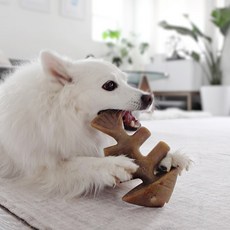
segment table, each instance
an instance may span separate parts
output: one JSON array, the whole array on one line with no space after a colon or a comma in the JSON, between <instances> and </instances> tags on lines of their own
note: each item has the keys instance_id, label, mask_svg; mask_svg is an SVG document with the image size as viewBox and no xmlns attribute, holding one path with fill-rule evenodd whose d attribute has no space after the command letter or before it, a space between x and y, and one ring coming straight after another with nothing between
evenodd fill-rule
<instances>
[{"instance_id":1,"label":"table","mask_svg":"<svg viewBox=\"0 0 230 230\"><path fill-rule=\"evenodd\" d=\"M163 72L145 71L125 71L128 75L128 82L129 84L142 90L148 92L152 92L150 81L167 78L170 76L168 74ZM181 99L179 100L185 100L186 108L188 110L192 110L193 106L194 98L198 97L200 96L199 91L155 91L153 92L156 98L157 97L165 100L165 98L176 97Z\"/></svg>"},{"instance_id":2,"label":"table","mask_svg":"<svg viewBox=\"0 0 230 230\"><path fill-rule=\"evenodd\" d=\"M138 70L134 70L132 71L124 71L128 76L128 82L129 84L142 90L148 92L152 92L151 87L149 82L155 80L161 79L164 78L168 78L169 76L167 73L151 71L144 71Z\"/></svg>"}]
</instances>

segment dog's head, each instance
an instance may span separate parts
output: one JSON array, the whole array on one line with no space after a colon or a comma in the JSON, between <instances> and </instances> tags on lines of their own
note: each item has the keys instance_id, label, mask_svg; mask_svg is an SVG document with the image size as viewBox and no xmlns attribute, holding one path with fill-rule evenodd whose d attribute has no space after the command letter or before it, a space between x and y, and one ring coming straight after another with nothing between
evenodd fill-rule
<instances>
[{"instance_id":1,"label":"dog's head","mask_svg":"<svg viewBox=\"0 0 230 230\"><path fill-rule=\"evenodd\" d=\"M54 83L60 85L60 90L65 97L66 103L75 107L75 110L83 113L92 119L101 111L111 109L126 111L145 110L152 104L153 99L152 95L132 87L127 84L127 75L111 63L105 61L92 58L76 61L72 61L48 51L43 51L41 54L41 62L43 67L43 71L50 77ZM124 119L128 122L132 122L132 126L135 126L136 121L129 112L124 113Z\"/></svg>"}]
</instances>

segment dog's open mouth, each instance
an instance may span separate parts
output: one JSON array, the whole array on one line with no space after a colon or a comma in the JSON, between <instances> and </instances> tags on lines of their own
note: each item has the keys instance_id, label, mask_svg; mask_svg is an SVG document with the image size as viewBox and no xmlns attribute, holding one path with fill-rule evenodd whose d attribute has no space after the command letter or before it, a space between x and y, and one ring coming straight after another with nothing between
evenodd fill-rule
<instances>
[{"instance_id":1,"label":"dog's open mouth","mask_svg":"<svg viewBox=\"0 0 230 230\"><path fill-rule=\"evenodd\" d=\"M126 130L131 131L136 131L141 125L139 121L134 117L131 111L123 111L122 116L124 127Z\"/></svg>"},{"instance_id":2,"label":"dog's open mouth","mask_svg":"<svg viewBox=\"0 0 230 230\"><path fill-rule=\"evenodd\" d=\"M131 111L124 111L118 110L114 110L110 109L112 110L103 110L98 113L100 113L105 111L120 112L121 112L123 121L124 128L128 131L135 131L139 128L140 128L141 125L139 121L134 116Z\"/></svg>"}]
</instances>

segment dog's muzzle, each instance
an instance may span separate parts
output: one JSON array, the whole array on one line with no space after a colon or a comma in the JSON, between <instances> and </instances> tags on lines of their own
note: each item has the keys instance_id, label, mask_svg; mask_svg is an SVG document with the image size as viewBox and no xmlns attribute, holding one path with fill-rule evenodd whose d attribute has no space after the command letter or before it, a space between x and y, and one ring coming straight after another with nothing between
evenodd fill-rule
<instances>
[{"instance_id":1,"label":"dog's muzzle","mask_svg":"<svg viewBox=\"0 0 230 230\"><path fill-rule=\"evenodd\" d=\"M133 115L131 111L124 111L123 114L123 119L124 127L126 130L133 131L137 130L141 125L139 121ZM141 105L139 109L140 110L144 110L151 106L151 105L153 102L153 95L151 94L144 94L142 95L141 96Z\"/></svg>"},{"instance_id":2,"label":"dog's muzzle","mask_svg":"<svg viewBox=\"0 0 230 230\"><path fill-rule=\"evenodd\" d=\"M139 121L134 116L131 111L122 111L122 116L124 127L126 130L131 131L136 131L141 125ZM148 108L152 104L153 100L153 95L151 94L143 94L140 99L141 103L139 104L141 104L138 110L144 110ZM114 111L120 111L122 110L117 110L111 109ZM102 112L104 111L101 111L98 113Z\"/></svg>"}]
</instances>

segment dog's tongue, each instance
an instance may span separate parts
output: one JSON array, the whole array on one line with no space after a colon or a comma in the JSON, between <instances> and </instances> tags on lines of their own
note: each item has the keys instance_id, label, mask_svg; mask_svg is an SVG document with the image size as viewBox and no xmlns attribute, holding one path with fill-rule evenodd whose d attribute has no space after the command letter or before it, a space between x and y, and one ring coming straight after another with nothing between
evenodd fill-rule
<instances>
[{"instance_id":1,"label":"dog's tongue","mask_svg":"<svg viewBox=\"0 0 230 230\"><path fill-rule=\"evenodd\" d=\"M130 111L125 111L124 113L123 111L123 115L122 119L123 117L124 128L129 131L134 131L138 129L141 125L139 121L134 117Z\"/></svg>"}]
</instances>

